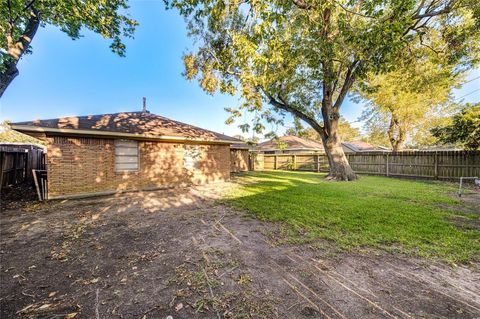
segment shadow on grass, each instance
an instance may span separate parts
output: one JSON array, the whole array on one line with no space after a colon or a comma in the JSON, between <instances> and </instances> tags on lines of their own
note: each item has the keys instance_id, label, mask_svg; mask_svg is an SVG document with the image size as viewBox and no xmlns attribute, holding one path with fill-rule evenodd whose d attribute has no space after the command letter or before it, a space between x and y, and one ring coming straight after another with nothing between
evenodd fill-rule
<instances>
[{"instance_id":1,"label":"shadow on grass","mask_svg":"<svg viewBox=\"0 0 480 319\"><path fill-rule=\"evenodd\" d=\"M371 247L428 257L439 258L449 262L466 262L479 259L480 245L480 231L476 229L461 229L451 222L450 217L455 216L456 212L442 207L459 205L458 201L448 196L452 186L439 184L371 176L363 176L356 182L328 182L323 179L323 174L299 172L276 172L258 172L243 174L237 177L238 187L229 192L223 203L245 210L257 218L267 221L282 222L288 227L291 241L322 239L334 241L340 249L353 249L361 247Z\"/></svg>"}]
</instances>

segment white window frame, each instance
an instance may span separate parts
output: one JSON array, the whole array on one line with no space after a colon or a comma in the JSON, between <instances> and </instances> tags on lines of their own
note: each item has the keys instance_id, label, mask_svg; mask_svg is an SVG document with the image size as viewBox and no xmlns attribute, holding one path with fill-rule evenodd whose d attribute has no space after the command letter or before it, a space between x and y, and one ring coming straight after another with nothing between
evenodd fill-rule
<instances>
[{"instance_id":1,"label":"white window frame","mask_svg":"<svg viewBox=\"0 0 480 319\"><path fill-rule=\"evenodd\" d=\"M115 161L114 166L115 172L138 172L140 165L139 144L137 140L116 139L114 142L115 149L114 151ZM127 165L130 164L136 164L136 166L131 168L119 168L118 165ZM131 160L136 158L136 162Z\"/></svg>"}]
</instances>

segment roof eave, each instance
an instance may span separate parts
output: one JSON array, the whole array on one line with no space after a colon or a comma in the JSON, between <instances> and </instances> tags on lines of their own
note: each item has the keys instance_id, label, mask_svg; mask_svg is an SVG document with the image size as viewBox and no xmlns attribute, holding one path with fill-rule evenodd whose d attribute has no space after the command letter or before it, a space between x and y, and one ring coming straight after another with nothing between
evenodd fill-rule
<instances>
[{"instance_id":1,"label":"roof eave","mask_svg":"<svg viewBox=\"0 0 480 319\"><path fill-rule=\"evenodd\" d=\"M233 144L237 142L235 141L217 139L210 139L196 138L173 136L157 136L145 134L129 133L115 132L95 130L67 129L52 128L26 125L19 125L11 124L11 129L22 132L33 132L62 134L84 135L94 137L103 137L116 138L114 137L148 140L153 140L169 142L201 142L219 144Z\"/></svg>"},{"instance_id":2,"label":"roof eave","mask_svg":"<svg viewBox=\"0 0 480 319\"><path fill-rule=\"evenodd\" d=\"M287 148L283 149L273 148L259 148L256 150L261 151L296 151L300 150L311 151L324 151L324 149L318 148Z\"/></svg>"}]
</instances>

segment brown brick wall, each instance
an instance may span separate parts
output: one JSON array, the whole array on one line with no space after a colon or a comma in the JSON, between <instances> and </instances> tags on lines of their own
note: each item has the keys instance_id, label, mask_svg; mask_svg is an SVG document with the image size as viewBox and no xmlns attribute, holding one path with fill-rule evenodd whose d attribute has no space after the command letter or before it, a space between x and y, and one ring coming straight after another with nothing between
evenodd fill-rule
<instances>
[{"instance_id":1,"label":"brown brick wall","mask_svg":"<svg viewBox=\"0 0 480 319\"><path fill-rule=\"evenodd\" d=\"M140 189L191 184L198 184L229 179L230 173L230 157L228 145L193 145L189 144L146 141L139 141L139 170L134 172L115 172L115 147L113 139L49 136L47 150L48 176L49 196L54 197L58 196L132 189Z\"/></svg>"},{"instance_id":2,"label":"brown brick wall","mask_svg":"<svg viewBox=\"0 0 480 319\"><path fill-rule=\"evenodd\" d=\"M230 161L231 169L230 167L231 172L235 172L248 171L249 169L249 151L245 149L231 149L230 152Z\"/></svg>"}]
</instances>

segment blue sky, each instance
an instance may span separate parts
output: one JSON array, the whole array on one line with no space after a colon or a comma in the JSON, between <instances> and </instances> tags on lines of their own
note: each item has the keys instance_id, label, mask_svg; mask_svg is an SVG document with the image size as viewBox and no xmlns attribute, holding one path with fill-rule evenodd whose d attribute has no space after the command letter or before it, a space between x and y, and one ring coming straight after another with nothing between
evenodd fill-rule
<instances>
[{"instance_id":1,"label":"blue sky","mask_svg":"<svg viewBox=\"0 0 480 319\"><path fill-rule=\"evenodd\" d=\"M41 28L33 41L33 54L24 57L19 64L20 74L9 87L0 101L0 120L22 121L40 118L53 118L70 115L82 115L141 110L142 96L147 97L148 108L151 112L184 122L230 135L241 134L237 125L250 120L249 116L232 125L224 124L228 114L224 111L224 107L236 107L240 102L236 97L218 95L212 96L208 95L201 90L196 82L188 82L181 75L183 68L181 57L193 44L186 34L185 22L175 11L164 11L162 1L144 1L139 0L131 2L130 14L140 23L136 31L134 39L127 39L127 55L124 59L111 53L108 41L90 32L84 32L84 38L74 41L54 27ZM344 103L342 114L350 121L356 121L362 110L362 106L348 101ZM455 92L456 97L460 97L480 87L480 78L465 85L462 89ZM480 101L480 91L466 96L464 101L475 102ZM480 77L480 72L476 69L468 78ZM276 133L280 134L286 129L279 126ZM267 132L273 128L267 126Z\"/></svg>"}]
</instances>

